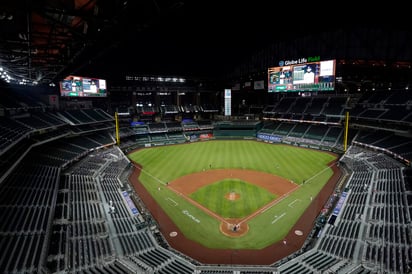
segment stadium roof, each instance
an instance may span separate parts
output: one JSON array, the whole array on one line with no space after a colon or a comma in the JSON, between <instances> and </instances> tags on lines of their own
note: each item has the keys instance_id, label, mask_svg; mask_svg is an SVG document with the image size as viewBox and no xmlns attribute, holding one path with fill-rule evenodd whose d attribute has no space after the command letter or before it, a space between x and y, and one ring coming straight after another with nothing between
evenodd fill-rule
<instances>
[{"instance_id":1,"label":"stadium roof","mask_svg":"<svg viewBox=\"0 0 412 274\"><path fill-rule=\"evenodd\" d=\"M119 72L127 71L141 73L167 73L203 75L222 73L241 60L242 56L250 55L253 51L272 41L323 30L351 25L358 23L356 14L352 13L348 24L348 14L337 15L330 11L325 16L305 6L291 10L284 6L274 7L273 3L261 4L248 2L222 3L211 1L187 4L184 0L115 0L111 1L93 0L27 0L23 1L5 0L0 5L0 65L7 74L16 80L26 79L28 83L48 83L59 80L68 75L87 75L91 77L108 77ZM387 21L381 23L385 25Z\"/></svg>"}]
</instances>

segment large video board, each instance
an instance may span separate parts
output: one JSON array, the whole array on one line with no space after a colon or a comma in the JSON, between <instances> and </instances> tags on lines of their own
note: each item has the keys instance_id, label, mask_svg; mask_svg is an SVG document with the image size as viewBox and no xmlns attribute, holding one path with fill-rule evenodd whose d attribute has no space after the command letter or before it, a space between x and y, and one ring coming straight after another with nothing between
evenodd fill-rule
<instances>
[{"instance_id":1,"label":"large video board","mask_svg":"<svg viewBox=\"0 0 412 274\"><path fill-rule=\"evenodd\" d=\"M294 64L268 68L268 92L286 92L329 91L333 91L335 87L335 80L336 60L329 60L325 61L319 61L315 62Z\"/></svg>"},{"instance_id":2,"label":"large video board","mask_svg":"<svg viewBox=\"0 0 412 274\"><path fill-rule=\"evenodd\" d=\"M77 76L68 76L60 82L60 95L63 97L107 97L107 91L106 80L94 78Z\"/></svg>"}]
</instances>

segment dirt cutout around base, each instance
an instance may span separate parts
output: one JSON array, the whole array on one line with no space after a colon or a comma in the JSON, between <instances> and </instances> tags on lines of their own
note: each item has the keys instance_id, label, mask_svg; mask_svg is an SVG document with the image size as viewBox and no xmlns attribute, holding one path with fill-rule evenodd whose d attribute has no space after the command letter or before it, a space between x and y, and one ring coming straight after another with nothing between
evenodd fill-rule
<instances>
[{"instance_id":1,"label":"dirt cutout around base","mask_svg":"<svg viewBox=\"0 0 412 274\"><path fill-rule=\"evenodd\" d=\"M244 235L249 231L249 227L247 223L242 221L241 219L227 219L227 221L223 222L221 222L220 227L220 232L227 236L232 237L240 237Z\"/></svg>"}]
</instances>

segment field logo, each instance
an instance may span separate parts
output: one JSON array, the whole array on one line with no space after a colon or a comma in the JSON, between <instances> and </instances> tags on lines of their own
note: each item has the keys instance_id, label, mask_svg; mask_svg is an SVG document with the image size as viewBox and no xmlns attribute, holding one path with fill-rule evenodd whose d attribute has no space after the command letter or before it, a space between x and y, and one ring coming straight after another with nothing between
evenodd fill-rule
<instances>
[{"instance_id":1,"label":"field logo","mask_svg":"<svg viewBox=\"0 0 412 274\"><path fill-rule=\"evenodd\" d=\"M195 217L188 212L188 210L183 210L182 212L194 221L198 223L200 223L200 220Z\"/></svg>"}]
</instances>

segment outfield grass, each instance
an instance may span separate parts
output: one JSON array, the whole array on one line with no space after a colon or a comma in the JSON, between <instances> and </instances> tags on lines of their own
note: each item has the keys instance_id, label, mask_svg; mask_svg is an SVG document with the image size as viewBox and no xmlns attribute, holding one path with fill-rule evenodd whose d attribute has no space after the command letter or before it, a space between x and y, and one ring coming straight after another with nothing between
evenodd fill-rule
<instances>
[{"instance_id":1,"label":"outfield grass","mask_svg":"<svg viewBox=\"0 0 412 274\"><path fill-rule=\"evenodd\" d=\"M210 141L179 145L145 148L129 155L130 159L140 164L143 168L139 179L157 202L175 223L186 237L210 248L235 249L261 249L284 238L311 202L310 197L315 197L332 175L332 170L326 165L337 157L332 154L320 151L279 144L271 144L248 140L237 140L225 141ZM280 202L249 221L249 231L246 235L236 238L228 237L219 232L220 222L175 193L165 188L157 189L168 182L185 175L208 169L211 164L211 169L234 168L250 169L278 175L299 184L305 181L298 189Z\"/></svg>"}]
</instances>

